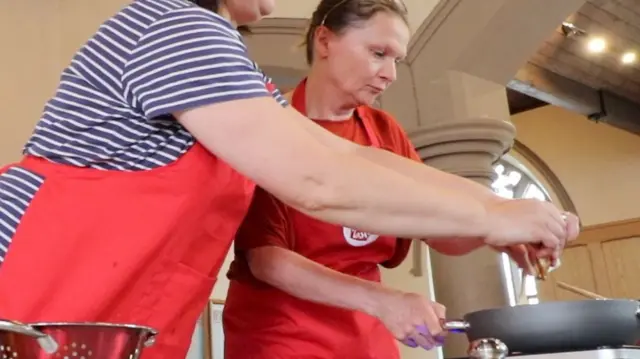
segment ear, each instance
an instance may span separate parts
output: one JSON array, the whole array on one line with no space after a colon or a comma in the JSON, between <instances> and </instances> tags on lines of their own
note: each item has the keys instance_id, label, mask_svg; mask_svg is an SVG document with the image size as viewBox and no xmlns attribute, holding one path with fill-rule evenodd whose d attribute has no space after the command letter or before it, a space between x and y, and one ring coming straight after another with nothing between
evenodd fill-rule
<instances>
[{"instance_id":1,"label":"ear","mask_svg":"<svg viewBox=\"0 0 640 359\"><path fill-rule=\"evenodd\" d=\"M329 51L329 44L333 36L333 34L329 29L324 26L320 26L315 30L314 39L314 51L317 56L321 59L327 58Z\"/></svg>"}]
</instances>

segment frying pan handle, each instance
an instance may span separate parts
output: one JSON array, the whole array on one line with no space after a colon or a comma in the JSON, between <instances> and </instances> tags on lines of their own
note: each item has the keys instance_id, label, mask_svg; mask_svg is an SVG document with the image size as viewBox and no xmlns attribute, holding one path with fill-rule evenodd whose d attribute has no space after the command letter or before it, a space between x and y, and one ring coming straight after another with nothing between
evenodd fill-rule
<instances>
[{"instance_id":1,"label":"frying pan handle","mask_svg":"<svg viewBox=\"0 0 640 359\"><path fill-rule=\"evenodd\" d=\"M451 332L465 332L470 328L470 324L467 322L463 320L459 319L456 319L452 320L443 320L442 324L441 324L444 330Z\"/></svg>"}]
</instances>

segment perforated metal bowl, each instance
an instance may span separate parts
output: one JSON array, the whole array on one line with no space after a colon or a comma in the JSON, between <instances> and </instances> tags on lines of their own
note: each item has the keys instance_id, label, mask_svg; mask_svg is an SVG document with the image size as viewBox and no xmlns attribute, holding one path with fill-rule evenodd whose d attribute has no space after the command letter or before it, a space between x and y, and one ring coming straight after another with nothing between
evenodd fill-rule
<instances>
[{"instance_id":1,"label":"perforated metal bowl","mask_svg":"<svg viewBox=\"0 0 640 359\"><path fill-rule=\"evenodd\" d=\"M0 319L0 359L134 359L139 358L144 348L153 345L157 333L154 329L135 325L100 323L43 323L25 324L13 321Z\"/></svg>"}]
</instances>

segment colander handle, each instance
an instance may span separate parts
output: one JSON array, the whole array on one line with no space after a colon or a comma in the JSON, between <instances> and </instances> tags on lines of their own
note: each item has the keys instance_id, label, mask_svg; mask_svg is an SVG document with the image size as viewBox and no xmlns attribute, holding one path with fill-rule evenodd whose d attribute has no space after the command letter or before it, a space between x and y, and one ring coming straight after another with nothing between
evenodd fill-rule
<instances>
[{"instance_id":1,"label":"colander handle","mask_svg":"<svg viewBox=\"0 0 640 359\"><path fill-rule=\"evenodd\" d=\"M36 339L42 350L49 354L56 352L58 348L58 343L50 336L42 332L37 330L29 325L14 321L4 319L0 319L0 331L7 331L12 332L18 334L26 335Z\"/></svg>"},{"instance_id":2,"label":"colander handle","mask_svg":"<svg viewBox=\"0 0 640 359\"><path fill-rule=\"evenodd\" d=\"M151 332L148 332L143 344L146 347L150 347L154 345L156 341L157 332L153 331L149 331Z\"/></svg>"}]
</instances>

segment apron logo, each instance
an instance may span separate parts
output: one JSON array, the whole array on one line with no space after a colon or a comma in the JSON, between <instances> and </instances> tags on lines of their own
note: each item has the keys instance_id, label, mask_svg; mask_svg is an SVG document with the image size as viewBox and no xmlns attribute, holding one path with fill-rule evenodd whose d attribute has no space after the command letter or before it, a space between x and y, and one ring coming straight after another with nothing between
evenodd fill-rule
<instances>
[{"instance_id":1,"label":"apron logo","mask_svg":"<svg viewBox=\"0 0 640 359\"><path fill-rule=\"evenodd\" d=\"M379 236L377 235L344 227L343 228L343 234L346 242L352 246L356 247L360 247L365 246L372 243L377 240Z\"/></svg>"}]
</instances>

